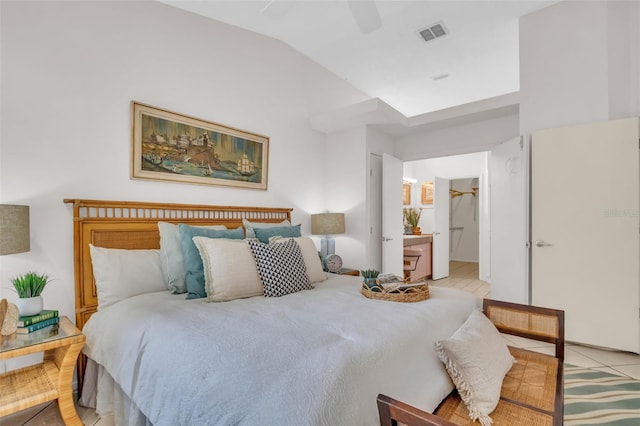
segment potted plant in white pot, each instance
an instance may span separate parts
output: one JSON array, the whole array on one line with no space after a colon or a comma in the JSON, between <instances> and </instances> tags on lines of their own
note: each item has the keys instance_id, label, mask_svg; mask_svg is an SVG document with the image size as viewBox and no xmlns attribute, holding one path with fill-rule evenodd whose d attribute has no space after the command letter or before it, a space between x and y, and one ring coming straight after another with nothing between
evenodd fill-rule
<instances>
[{"instance_id":1,"label":"potted plant in white pot","mask_svg":"<svg viewBox=\"0 0 640 426\"><path fill-rule=\"evenodd\" d=\"M20 316L28 316L35 315L41 312L43 308L43 302L41 294L45 287L50 281L48 274L39 274L35 272L28 272L23 275L19 275L12 279L11 281L17 293L19 298L16 302Z\"/></svg>"}]
</instances>

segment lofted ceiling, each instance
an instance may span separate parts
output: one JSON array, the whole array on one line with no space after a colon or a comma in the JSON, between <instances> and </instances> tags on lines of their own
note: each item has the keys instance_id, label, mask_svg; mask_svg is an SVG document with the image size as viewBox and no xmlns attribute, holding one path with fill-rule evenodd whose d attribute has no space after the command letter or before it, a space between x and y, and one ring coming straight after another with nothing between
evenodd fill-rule
<instances>
[{"instance_id":1,"label":"lofted ceiling","mask_svg":"<svg viewBox=\"0 0 640 426\"><path fill-rule=\"evenodd\" d=\"M317 1L257 0L222 1L218 0L160 0L164 3L280 40L347 81L371 97L380 99L404 115L409 117L519 91L518 23L519 17L558 2L551 0L418 0L414 1L396 0L321 0ZM426 42L419 32L438 23L448 34Z\"/></svg>"}]
</instances>

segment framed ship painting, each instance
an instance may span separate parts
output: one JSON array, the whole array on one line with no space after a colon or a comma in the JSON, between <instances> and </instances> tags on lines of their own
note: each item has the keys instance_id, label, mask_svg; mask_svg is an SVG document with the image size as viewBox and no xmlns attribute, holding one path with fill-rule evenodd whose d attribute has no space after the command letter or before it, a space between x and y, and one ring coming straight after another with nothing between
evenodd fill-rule
<instances>
[{"instance_id":1,"label":"framed ship painting","mask_svg":"<svg viewBox=\"0 0 640 426\"><path fill-rule=\"evenodd\" d=\"M257 189L267 190L269 137L232 128L139 103L133 101L132 106L132 178Z\"/></svg>"}]
</instances>

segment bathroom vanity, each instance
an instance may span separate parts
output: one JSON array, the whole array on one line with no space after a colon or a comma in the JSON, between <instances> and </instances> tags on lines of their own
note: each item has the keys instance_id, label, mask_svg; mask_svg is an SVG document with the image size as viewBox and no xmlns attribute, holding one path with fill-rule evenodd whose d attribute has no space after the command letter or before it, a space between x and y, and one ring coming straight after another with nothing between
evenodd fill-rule
<instances>
[{"instance_id":1,"label":"bathroom vanity","mask_svg":"<svg viewBox=\"0 0 640 426\"><path fill-rule=\"evenodd\" d=\"M432 243L433 239L431 234L426 234L422 235L403 235L404 269L405 278L410 282L415 282L430 277L432 273Z\"/></svg>"}]
</instances>

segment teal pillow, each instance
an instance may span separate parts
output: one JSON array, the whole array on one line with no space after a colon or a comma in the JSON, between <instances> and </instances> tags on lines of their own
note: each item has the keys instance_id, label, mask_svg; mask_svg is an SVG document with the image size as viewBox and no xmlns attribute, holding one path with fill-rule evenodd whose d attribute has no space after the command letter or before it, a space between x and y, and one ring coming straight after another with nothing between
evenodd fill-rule
<instances>
[{"instance_id":1,"label":"teal pillow","mask_svg":"<svg viewBox=\"0 0 640 426\"><path fill-rule=\"evenodd\" d=\"M272 227L268 228L254 228L254 232L259 241L263 243L269 243L269 238L276 236L287 237L301 237L300 224L293 226Z\"/></svg>"},{"instance_id":2,"label":"teal pillow","mask_svg":"<svg viewBox=\"0 0 640 426\"><path fill-rule=\"evenodd\" d=\"M158 222L158 227L160 235L160 247L161 267L165 281L171 293L186 293L184 258L183 260L182 247L178 225L165 222ZM228 229L223 225L215 225L211 226L197 226L201 228L223 230Z\"/></svg>"},{"instance_id":3,"label":"teal pillow","mask_svg":"<svg viewBox=\"0 0 640 426\"><path fill-rule=\"evenodd\" d=\"M221 230L201 228L180 224L178 226L184 261L187 294L186 299L206 298L205 282L203 264L198 250L192 238L198 236L212 238L243 239L244 235L242 227L230 230Z\"/></svg>"}]
</instances>

